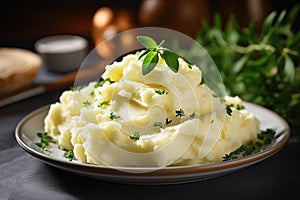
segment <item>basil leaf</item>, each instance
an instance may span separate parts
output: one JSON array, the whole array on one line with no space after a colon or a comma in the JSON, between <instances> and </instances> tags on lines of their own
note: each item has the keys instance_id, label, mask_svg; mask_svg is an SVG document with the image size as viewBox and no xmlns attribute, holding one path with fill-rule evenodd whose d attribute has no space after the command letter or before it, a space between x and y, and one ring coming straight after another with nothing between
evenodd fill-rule
<instances>
[{"instance_id":1,"label":"basil leaf","mask_svg":"<svg viewBox=\"0 0 300 200\"><path fill-rule=\"evenodd\" d=\"M138 60L139 60L151 51L148 49L146 50L139 56Z\"/></svg>"},{"instance_id":2,"label":"basil leaf","mask_svg":"<svg viewBox=\"0 0 300 200\"><path fill-rule=\"evenodd\" d=\"M137 40L145 47L150 49L155 48L157 47L157 43L151 38L147 36L137 36Z\"/></svg>"},{"instance_id":3,"label":"basil leaf","mask_svg":"<svg viewBox=\"0 0 300 200\"><path fill-rule=\"evenodd\" d=\"M178 60L179 56L176 54L170 51L166 50L164 50L163 53L160 54L163 59L164 59L166 63L172 71L176 72L174 73L178 72L179 66L179 64Z\"/></svg>"},{"instance_id":4,"label":"basil leaf","mask_svg":"<svg viewBox=\"0 0 300 200\"><path fill-rule=\"evenodd\" d=\"M191 63L187 60L179 55L171 51L170 49L163 47L163 45L165 41L163 40L158 46L157 43L153 39L147 36L137 36L137 39L142 45L146 47L146 50L140 54L138 60L139 60L144 57L143 63L142 66L142 73L143 75L147 74L153 70L157 64L159 60L159 56L161 56L165 61L169 68L176 73L177 72L178 72L179 67L179 63L178 58L181 58L187 62L189 68L191 68Z\"/></svg>"},{"instance_id":5,"label":"basil leaf","mask_svg":"<svg viewBox=\"0 0 300 200\"><path fill-rule=\"evenodd\" d=\"M154 52L150 51L144 59L142 66L142 74L145 75L152 71L154 69L157 64L159 59L158 52Z\"/></svg>"}]
</instances>

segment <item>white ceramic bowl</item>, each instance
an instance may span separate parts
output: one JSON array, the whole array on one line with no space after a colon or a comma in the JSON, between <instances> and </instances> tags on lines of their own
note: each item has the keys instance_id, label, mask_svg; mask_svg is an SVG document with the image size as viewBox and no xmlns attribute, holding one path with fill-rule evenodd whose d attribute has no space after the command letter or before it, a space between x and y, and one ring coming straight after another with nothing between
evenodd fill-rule
<instances>
[{"instance_id":1,"label":"white ceramic bowl","mask_svg":"<svg viewBox=\"0 0 300 200\"><path fill-rule=\"evenodd\" d=\"M53 36L48 36L38 40L35 44L35 48L38 53L42 56L44 64L49 71L58 72L69 72L74 71L78 69L85 58L87 54L88 48L88 43L86 39L80 36L72 35L51 35Z\"/></svg>"}]
</instances>

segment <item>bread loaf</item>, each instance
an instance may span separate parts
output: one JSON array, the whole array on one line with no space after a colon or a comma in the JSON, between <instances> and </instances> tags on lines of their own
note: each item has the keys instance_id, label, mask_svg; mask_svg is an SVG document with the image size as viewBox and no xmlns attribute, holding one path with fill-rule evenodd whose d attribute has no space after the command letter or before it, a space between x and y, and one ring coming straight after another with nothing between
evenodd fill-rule
<instances>
[{"instance_id":1,"label":"bread loaf","mask_svg":"<svg viewBox=\"0 0 300 200\"><path fill-rule=\"evenodd\" d=\"M42 64L42 58L37 54L28 50L16 48L0 48L0 95L15 91L31 84L37 75Z\"/></svg>"}]
</instances>

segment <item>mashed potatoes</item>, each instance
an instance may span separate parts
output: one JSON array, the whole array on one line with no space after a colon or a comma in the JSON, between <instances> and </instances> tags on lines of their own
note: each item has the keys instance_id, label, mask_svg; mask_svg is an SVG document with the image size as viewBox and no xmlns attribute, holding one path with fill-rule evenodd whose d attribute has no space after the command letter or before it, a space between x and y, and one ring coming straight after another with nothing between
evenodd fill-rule
<instances>
[{"instance_id":1,"label":"mashed potatoes","mask_svg":"<svg viewBox=\"0 0 300 200\"><path fill-rule=\"evenodd\" d=\"M250 113L242 107L242 101L237 97L225 97L222 101L214 95L213 91L208 88L206 84L201 83L201 71L195 65L190 68L186 62L179 58L179 72L175 73L169 69L162 58L153 71L146 75L142 75L141 69L142 61L138 60L138 55L131 54L124 57L122 61L108 65L102 77L104 81L100 82L92 82L82 89L66 91L61 95L59 102L52 104L45 120L45 129L57 142L60 148L74 152L74 157L81 162L100 165L121 166L160 167L174 165L189 165L219 162L225 154L230 153L251 140L256 140L259 130L259 121Z\"/></svg>"}]
</instances>

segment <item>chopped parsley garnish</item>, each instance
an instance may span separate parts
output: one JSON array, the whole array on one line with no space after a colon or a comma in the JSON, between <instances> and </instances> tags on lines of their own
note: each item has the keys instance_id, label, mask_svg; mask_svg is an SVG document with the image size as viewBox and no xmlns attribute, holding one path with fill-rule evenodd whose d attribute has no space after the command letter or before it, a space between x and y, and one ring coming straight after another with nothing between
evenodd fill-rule
<instances>
[{"instance_id":1,"label":"chopped parsley garnish","mask_svg":"<svg viewBox=\"0 0 300 200\"><path fill-rule=\"evenodd\" d=\"M109 105L109 101L103 101L99 103L98 107L102 108L103 107L106 105Z\"/></svg>"},{"instance_id":2,"label":"chopped parsley garnish","mask_svg":"<svg viewBox=\"0 0 300 200\"><path fill-rule=\"evenodd\" d=\"M186 115L183 109L180 108L179 110L175 110L175 115L176 113L175 117L182 117L187 116L193 119L194 118L196 117L196 113L194 112L193 111L190 115Z\"/></svg>"},{"instance_id":3,"label":"chopped parsley garnish","mask_svg":"<svg viewBox=\"0 0 300 200\"><path fill-rule=\"evenodd\" d=\"M165 124L167 125L171 123L172 121L173 120L169 120L167 117L165 120Z\"/></svg>"},{"instance_id":4,"label":"chopped parsley garnish","mask_svg":"<svg viewBox=\"0 0 300 200\"><path fill-rule=\"evenodd\" d=\"M181 117L185 116L185 115L184 111L180 108L179 110L175 110L176 117Z\"/></svg>"},{"instance_id":5,"label":"chopped parsley garnish","mask_svg":"<svg viewBox=\"0 0 300 200\"><path fill-rule=\"evenodd\" d=\"M74 156L74 152L72 151L65 151L63 156L66 158L68 158L71 162L73 160Z\"/></svg>"},{"instance_id":6,"label":"chopped parsley garnish","mask_svg":"<svg viewBox=\"0 0 300 200\"><path fill-rule=\"evenodd\" d=\"M90 102L87 100L83 102L84 106L87 107L91 105L91 102Z\"/></svg>"},{"instance_id":7,"label":"chopped parsley garnish","mask_svg":"<svg viewBox=\"0 0 300 200\"><path fill-rule=\"evenodd\" d=\"M271 129L265 129L267 130L263 131L257 135L258 139L261 141L261 145L263 145L270 144L274 138L275 136L275 131L274 131Z\"/></svg>"},{"instance_id":8,"label":"chopped parsley garnish","mask_svg":"<svg viewBox=\"0 0 300 200\"><path fill-rule=\"evenodd\" d=\"M242 110L245 109L245 106L239 104L237 105L236 106L237 111L238 110Z\"/></svg>"},{"instance_id":9,"label":"chopped parsley garnish","mask_svg":"<svg viewBox=\"0 0 300 200\"><path fill-rule=\"evenodd\" d=\"M131 140L132 140L136 141L140 139L140 134L137 130L133 135L129 136Z\"/></svg>"},{"instance_id":10,"label":"chopped parsley garnish","mask_svg":"<svg viewBox=\"0 0 300 200\"><path fill-rule=\"evenodd\" d=\"M111 83L110 84L115 82L113 81L109 78L107 78L102 81L96 82L96 85L95 83L94 88L101 87L107 82Z\"/></svg>"},{"instance_id":11,"label":"chopped parsley garnish","mask_svg":"<svg viewBox=\"0 0 300 200\"><path fill-rule=\"evenodd\" d=\"M165 120L165 124L162 122L154 122L153 126L156 127L164 128L165 126L169 125L172 121L173 120L169 120L167 117Z\"/></svg>"},{"instance_id":12,"label":"chopped parsley garnish","mask_svg":"<svg viewBox=\"0 0 300 200\"><path fill-rule=\"evenodd\" d=\"M240 104L233 105L235 104L231 104L226 106L229 106L227 107L236 108L238 110L242 110L246 108L242 105Z\"/></svg>"},{"instance_id":13,"label":"chopped parsley garnish","mask_svg":"<svg viewBox=\"0 0 300 200\"><path fill-rule=\"evenodd\" d=\"M49 136L47 132L38 132L37 135L40 139L40 142L36 143L35 144L39 147L46 151L50 150L49 149L49 142L52 142L53 140L54 139L50 136Z\"/></svg>"},{"instance_id":14,"label":"chopped parsley garnish","mask_svg":"<svg viewBox=\"0 0 300 200\"><path fill-rule=\"evenodd\" d=\"M109 117L111 120L120 118L122 117L113 112L111 112Z\"/></svg>"},{"instance_id":15,"label":"chopped parsley garnish","mask_svg":"<svg viewBox=\"0 0 300 200\"><path fill-rule=\"evenodd\" d=\"M254 153L257 147L255 145L252 141L247 144L248 145L243 145L236 150L228 154L225 154L224 158L223 156L223 161L227 161L237 159L239 157L244 157L250 155Z\"/></svg>"},{"instance_id":16,"label":"chopped parsley garnish","mask_svg":"<svg viewBox=\"0 0 300 200\"><path fill-rule=\"evenodd\" d=\"M183 59L187 62L189 67L191 67L191 65L189 61L167 48L163 47L164 41L162 41L158 46L156 42L156 41L151 38L152 37L144 36L137 36L137 40L147 49L139 56L139 60L144 57L144 59L142 65L142 74L145 75L149 73L155 68L158 63L159 59L159 56L164 59L169 68L174 72L177 73L179 68L179 63L178 58L182 58Z\"/></svg>"},{"instance_id":17,"label":"chopped parsley garnish","mask_svg":"<svg viewBox=\"0 0 300 200\"><path fill-rule=\"evenodd\" d=\"M162 122L154 122L153 126L156 127L164 128L164 126Z\"/></svg>"},{"instance_id":18,"label":"chopped parsley garnish","mask_svg":"<svg viewBox=\"0 0 300 200\"><path fill-rule=\"evenodd\" d=\"M195 118L196 117L196 113L194 112L188 116L191 118Z\"/></svg>"},{"instance_id":19,"label":"chopped parsley garnish","mask_svg":"<svg viewBox=\"0 0 300 200\"><path fill-rule=\"evenodd\" d=\"M167 90L166 92L165 89L155 89L155 93L159 94L160 95L164 95L168 94Z\"/></svg>"},{"instance_id":20,"label":"chopped parsley garnish","mask_svg":"<svg viewBox=\"0 0 300 200\"><path fill-rule=\"evenodd\" d=\"M74 87L76 86L71 86L70 89L70 91L79 91L84 88L87 86L78 86Z\"/></svg>"},{"instance_id":21,"label":"chopped parsley garnish","mask_svg":"<svg viewBox=\"0 0 300 200\"><path fill-rule=\"evenodd\" d=\"M235 105L233 104L229 104L231 105L226 105L226 111L229 116L231 116L233 111L232 112L232 108L234 108L238 110L242 110L246 108L244 106L239 104Z\"/></svg>"},{"instance_id":22,"label":"chopped parsley garnish","mask_svg":"<svg viewBox=\"0 0 300 200\"><path fill-rule=\"evenodd\" d=\"M230 106L226 106L226 113L230 116L231 116L233 111L232 110Z\"/></svg>"},{"instance_id":23,"label":"chopped parsley garnish","mask_svg":"<svg viewBox=\"0 0 300 200\"><path fill-rule=\"evenodd\" d=\"M200 85L205 84L205 82L204 78L202 78L200 84Z\"/></svg>"},{"instance_id":24,"label":"chopped parsley garnish","mask_svg":"<svg viewBox=\"0 0 300 200\"><path fill-rule=\"evenodd\" d=\"M266 129L265 131L261 131L257 136L258 140L256 142L250 141L247 145L243 145L236 150L228 154L225 154L223 158L223 161L227 161L235 159L240 157L244 157L260 151L262 146L269 144L274 140L275 135L275 131L271 129Z\"/></svg>"}]
</instances>

